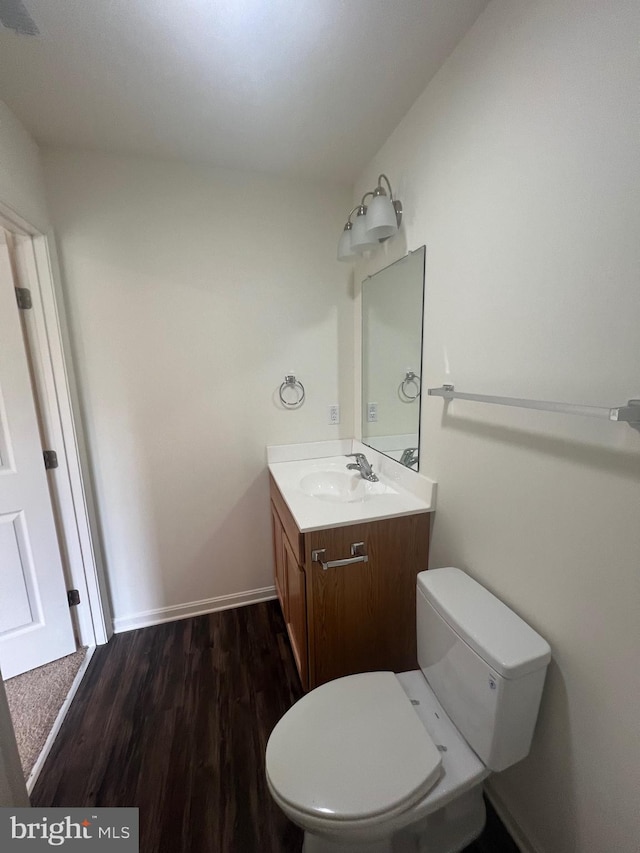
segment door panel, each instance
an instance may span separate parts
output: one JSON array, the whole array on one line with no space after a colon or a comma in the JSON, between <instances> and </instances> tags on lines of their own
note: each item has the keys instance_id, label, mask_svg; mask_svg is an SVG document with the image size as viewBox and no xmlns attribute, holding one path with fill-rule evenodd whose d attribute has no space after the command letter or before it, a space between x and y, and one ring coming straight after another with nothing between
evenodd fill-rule
<instances>
[{"instance_id":1,"label":"door panel","mask_svg":"<svg viewBox=\"0 0 640 853\"><path fill-rule=\"evenodd\" d=\"M66 592L66 587L48 485L19 313L16 302L12 269L4 234L0 232L0 593L0 665L3 677L7 678L76 651Z\"/></svg>"},{"instance_id":2,"label":"door panel","mask_svg":"<svg viewBox=\"0 0 640 853\"><path fill-rule=\"evenodd\" d=\"M429 532L429 514L417 514L308 533L305 540L308 556L314 549L325 549L325 560L339 560L350 556L352 543L363 542L368 561L323 570L318 563L313 562L308 579L308 594L311 599L309 633L311 684L315 686L347 674L375 670L405 671L417 668L416 627L416 574L428 566Z\"/></svg>"},{"instance_id":3,"label":"door panel","mask_svg":"<svg viewBox=\"0 0 640 853\"><path fill-rule=\"evenodd\" d=\"M13 470L13 456L11 449L7 427L6 413L4 411L2 396L0 393L0 474L4 472Z\"/></svg>"},{"instance_id":4,"label":"door panel","mask_svg":"<svg viewBox=\"0 0 640 853\"><path fill-rule=\"evenodd\" d=\"M2 557L2 569L0 573L0 624L3 633L26 627L38 620L39 614L33 612L32 602L37 603L33 583L34 571L28 543L29 539L23 513L8 513L0 517L0 553Z\"/></svg>"},{"instance_id":5,"label":"door panel","mask_svg":"<svg viewBox=\"0 0 640 853\"><path fill-rule=\"evenodd\" d=\"M281 522L273 504L271 504L272 527L272 531L274 551L274 578L276 590L281 606L285 622L288 622L287 592L285 566L284 561L283 540L284 534Z\"/></svg>"},{"instance_id":6,"label":"door panel","mask_svg":"<svg viewBox=\"0 0 640 853\"><path fill-rule=\"evenodd\" d=\"M292 648L303 687L306 691L308 684L307 614L306 607L306 578L304 570L298 563L286 535L283 537L284 553L284 563L286 575L287 593L287 626Z\"/></svg>"}]
</instances>

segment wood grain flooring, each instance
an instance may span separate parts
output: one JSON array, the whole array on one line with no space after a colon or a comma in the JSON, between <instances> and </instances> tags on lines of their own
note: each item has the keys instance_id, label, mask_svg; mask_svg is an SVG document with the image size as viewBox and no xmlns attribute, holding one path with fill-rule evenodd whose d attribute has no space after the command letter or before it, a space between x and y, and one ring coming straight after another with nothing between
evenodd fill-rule
<instances>
[{"instance_id":1,"label":"wood grain flooring","mask_svg":"<svg viewBox=\"0 0 640 853\"><path fill-rule=\"evenodd\" d=\"M144 853L300 853L303 835L272 803L265 783L264 756L267 739L277 720L302 694L278 603L273 601L116 635L109 644L96 651L30 799L34 806L138 806L140 810L140 850ZM517 853L517 849L491 809L483 836L467 849L468 853Z\"/></svg>"}]
</instances>

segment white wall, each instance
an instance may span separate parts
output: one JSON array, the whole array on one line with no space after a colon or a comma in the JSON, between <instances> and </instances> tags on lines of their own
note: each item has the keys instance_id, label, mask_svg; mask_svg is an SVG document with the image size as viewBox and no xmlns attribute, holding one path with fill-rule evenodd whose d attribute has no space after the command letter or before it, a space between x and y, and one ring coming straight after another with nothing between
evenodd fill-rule
<instances>
[{"instance_id":1,"label":"white wall","mask_svg":"<svg viewBox=\"0 0 640 853\"><path fill-rule=\"evenodd\" d=\"M351 199L349 190L252 174L196 167L177 163L49 149L43 154L48 195L56 230L84 407L117 629L139 613L272 586L272 551L264 445L351 436L353 420L353 312L348 269L335 261L335 246ZM277 399L277 388L291 370L306 384L307 400L300 410L284 410ZM327 406L341 404L342 426L328 426Z\"/></svg>"},{"instance_id":2,"label":"white wall","mask_svg":"<svg viewBox=\"0 0 640 853\"><path fill-rule=\"evenodd\" d=\"M374 186L378 171L387 172L405 207L404 234L357 272L362 278L405 250L427 242L424 387L450 382L465 391L618 406L640 395L640 201L637 85L640 8L636 2L493 1L361 177L355 197ZM638 714L640 698L640 435L629 427L590 419L455 402L443 416L443 400L424 396L421 471L439 481L431 566L457 565L467 570L520 613L551 642L553 657L531 756L491 781L491 787L537 851L548 853L633 853L640 837L640 733Z\"/></svg>"},{"instance_id":3,"label":"white wall","mask_svg":"<svg viewBox=\"0 0 640 853\"><path fill-rule=\"evenodd\" d=\"M0 202L36 229L46 233L49 223L38 147L27 131L4 103L0 100Z\"/></svg>"}]
</instances>

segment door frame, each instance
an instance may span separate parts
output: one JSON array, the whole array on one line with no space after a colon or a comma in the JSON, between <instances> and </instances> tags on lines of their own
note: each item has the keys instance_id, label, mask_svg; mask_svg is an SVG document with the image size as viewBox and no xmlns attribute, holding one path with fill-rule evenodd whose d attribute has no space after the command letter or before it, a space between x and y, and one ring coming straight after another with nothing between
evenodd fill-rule
<instances>
[{"instance_id":1,"label":"door frame","mask_svg":"<svg viewBox=\"0 0 640 853\"><path fill-rule=\"evenodd\" d=\"M80 592L80 604L71 608L74 630L79 644L91 647L107 643L114 630L105 573L98 520L91 482L89 460L82 425L76 379L69 355L72 351L64 307L64 298L52 230L44 235L0 200L0 226L13 235L19 285L30 289L33 309L21 312L27 353L31 368L42 437L47 449L56 450L60 467L49 471L49 486L67 586Z\"/></svg>"}]
</instances>

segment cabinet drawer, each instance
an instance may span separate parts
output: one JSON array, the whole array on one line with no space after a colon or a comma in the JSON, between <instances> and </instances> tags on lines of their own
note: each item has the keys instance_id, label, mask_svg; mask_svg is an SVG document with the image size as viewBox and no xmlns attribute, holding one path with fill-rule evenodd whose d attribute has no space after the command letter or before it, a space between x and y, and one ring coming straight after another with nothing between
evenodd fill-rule
<instances>
[{"instance_id":1,"label":"cabinet drawer","mask_svg":"<svg viewBox=\"0 0 640 853\"><path fill-rule=\"evenodd\" d=\"M304 564L304 551L303 536L299 531L291 513L286 504L278 488L270 474L270 487L271 499L281 522L295 558L299 564Z\"/></svg>"}]
</instances>

